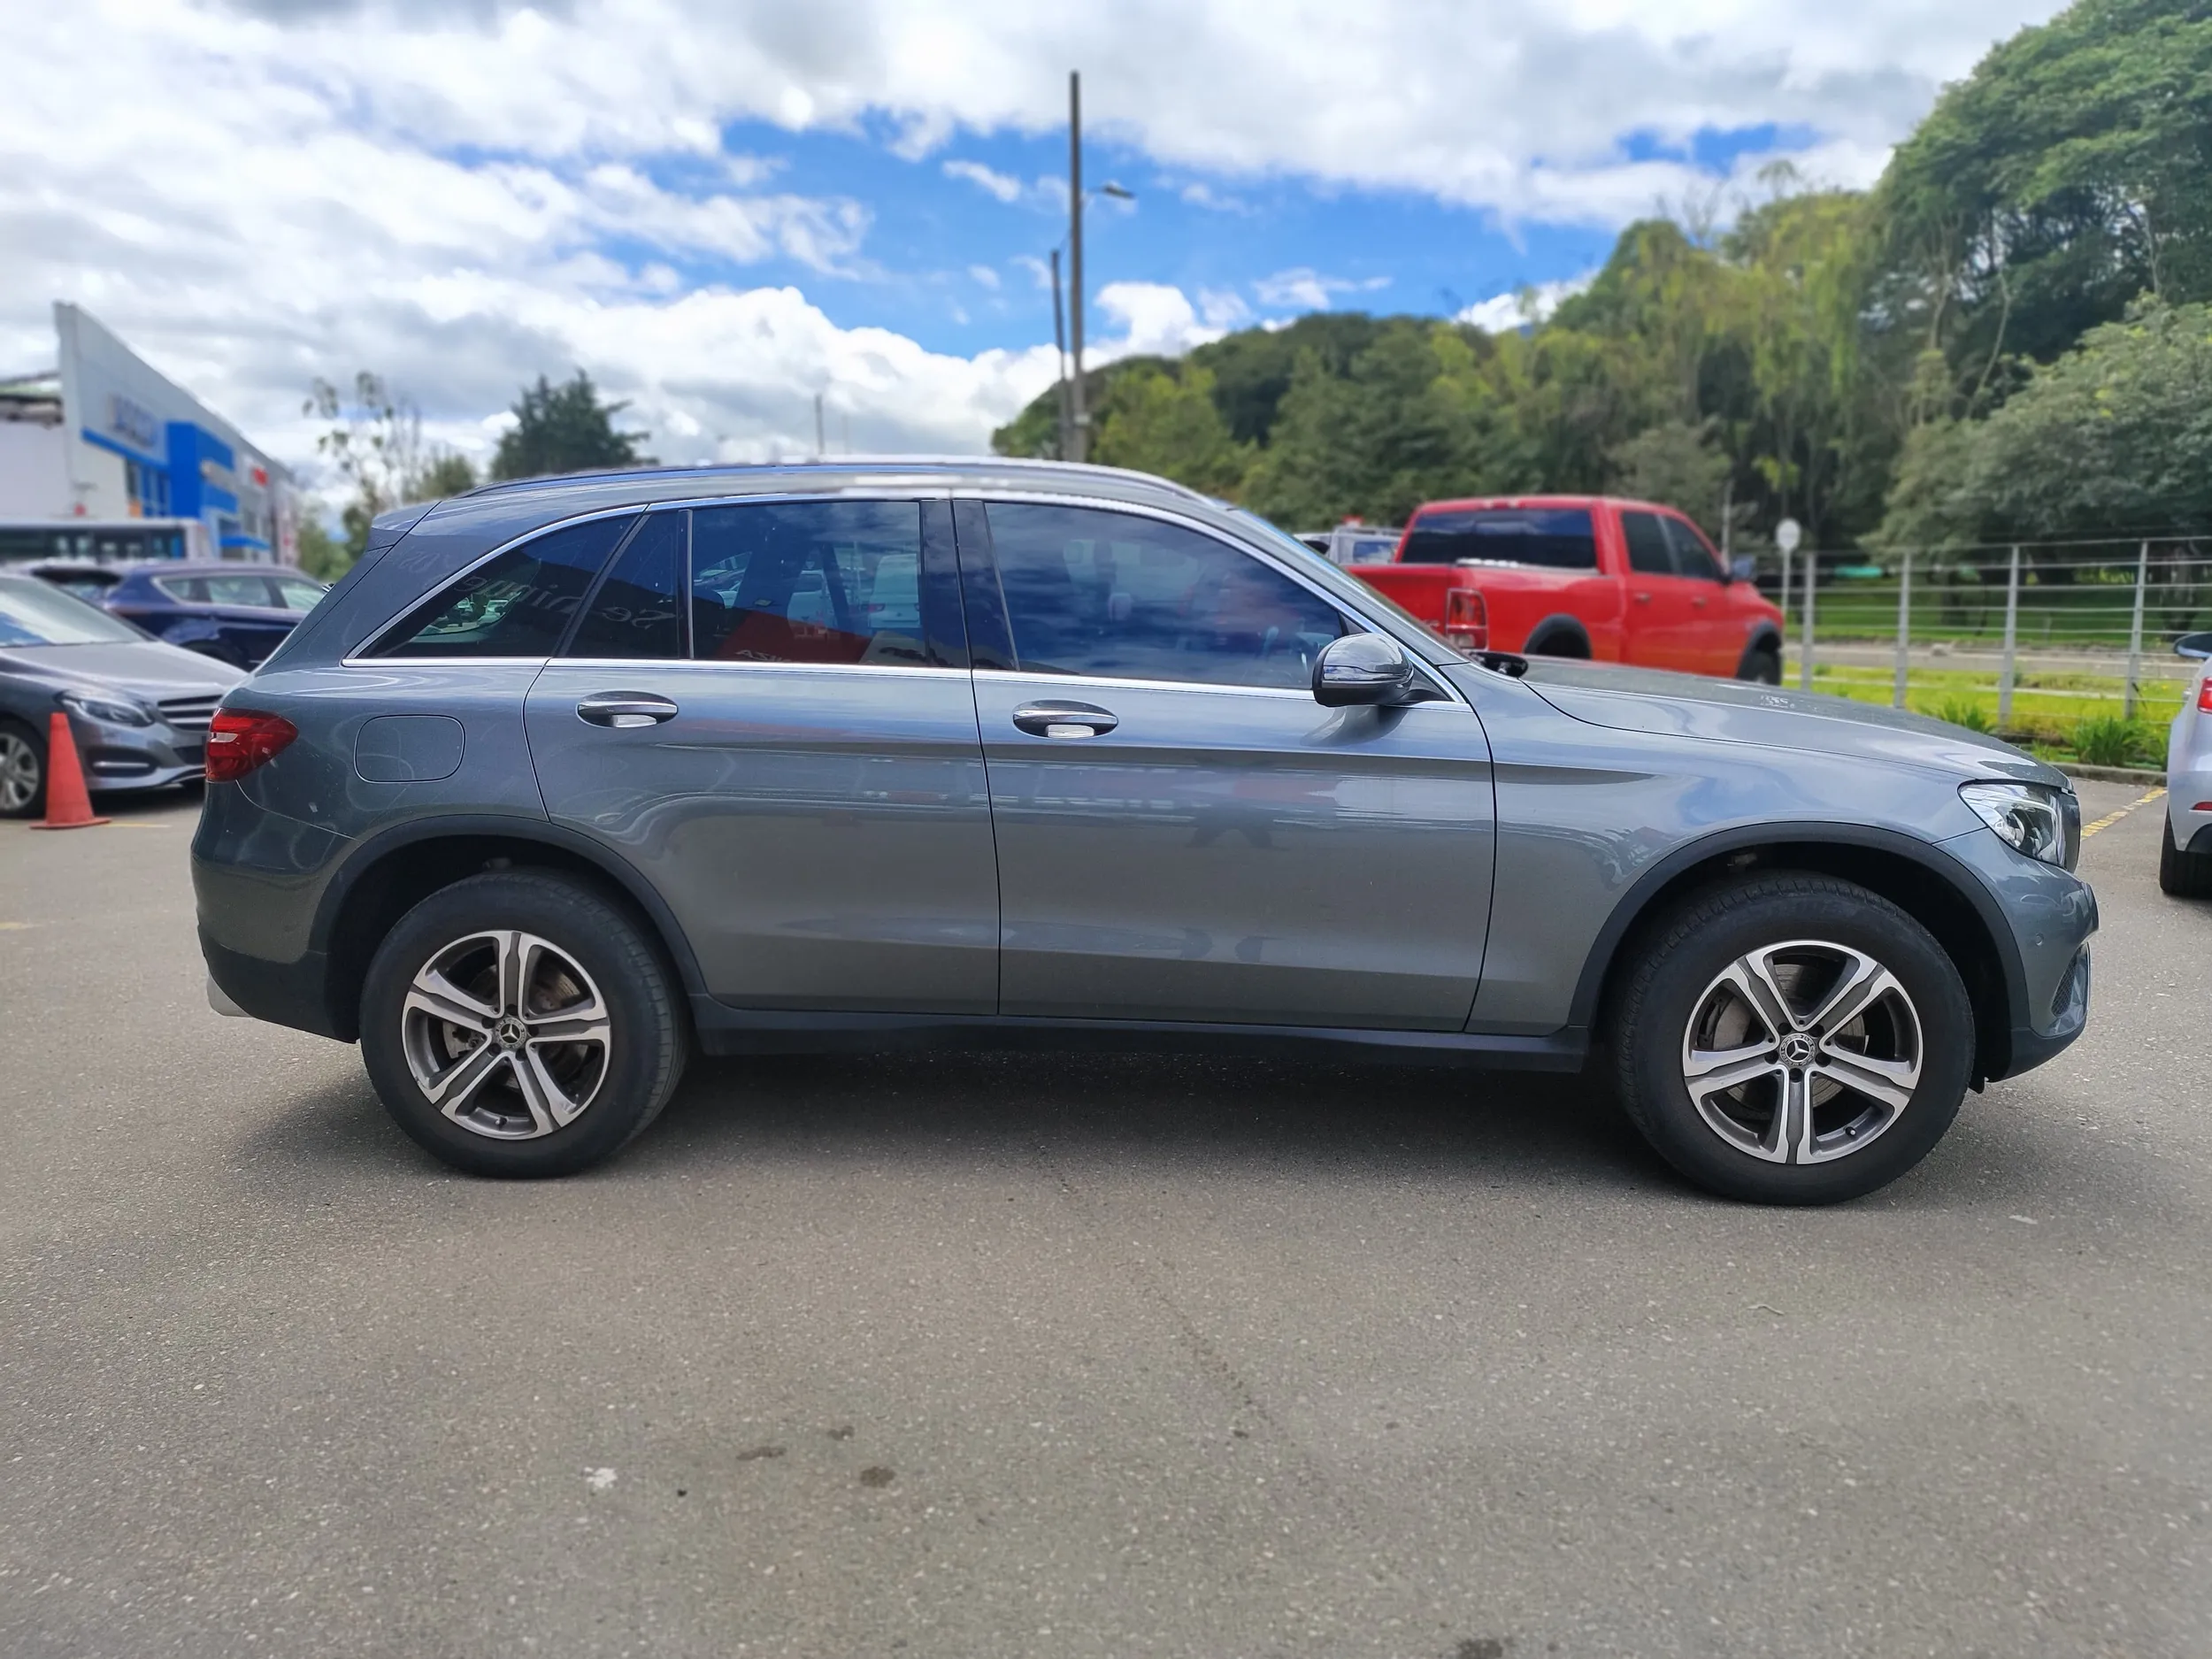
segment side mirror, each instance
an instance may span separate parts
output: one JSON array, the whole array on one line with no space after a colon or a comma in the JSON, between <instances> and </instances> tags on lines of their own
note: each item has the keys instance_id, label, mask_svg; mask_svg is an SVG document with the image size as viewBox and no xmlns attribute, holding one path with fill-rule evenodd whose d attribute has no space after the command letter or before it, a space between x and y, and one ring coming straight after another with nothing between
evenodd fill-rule
<instances>
[{"instance_id":1,"label":"side mirror","mask_svg":"<svg viewBox=\"0 0 2212 1659\"><path fill-rule=\"evenodd\" d=\"M1417 679L1413 663L1396 641L1384 635L1364 633L1345 635L1326 645L1315 664L1312 683L1314 699L1324 707L1395 704L1409 699Z\"/></svg>"},{"instance_id":2,"label":"side mirror","mask_svg":"<svg viewBox=\"0 0 2212 1659\"><path fill-rule=\"evenodd\" d=\"M2174 649L2177 655L2187 658L2200 660L2212 657L2212 631L2193 633L2181 636L2175 643Z\"/></svg>"},{"instance_id":3,"label":"side mirror","mask_svg":"<svg viewBox=\"0 0 2212 1659\"><path fill-rule=\"evenodd\" d=\"M1756 560L1751 556L1736 556L1731 560L1729 568L1730 579L1733 581L1748 583L1755 580Z\"/></svg>"}]
</instances>

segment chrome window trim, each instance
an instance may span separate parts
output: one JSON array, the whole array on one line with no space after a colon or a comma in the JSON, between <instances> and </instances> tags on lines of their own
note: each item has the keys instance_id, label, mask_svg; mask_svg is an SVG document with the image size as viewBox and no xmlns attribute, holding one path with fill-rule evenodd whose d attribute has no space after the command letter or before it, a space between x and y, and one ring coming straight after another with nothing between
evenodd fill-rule
<instances>
[{"instance_id":1,"label":"chrome window trim","mask_svg":"<svg viewBox=\"0 0 2212 1659\"><path fill-rule=\"evenodd\" d=\"M543 658L546 668L580 668L607 671L678 670L696 672L726 672L732 671L793 671L819 673L917 675L934 677L964 674L971 671L946 664L845 664L747 659L567 657Z\"/></svg>"},{"instance_id":2,"label":"chrome window trim","mask_svg":"<svg viewBox=\"0 0 2212 1659\"><path fill-rule=\"evenodd\" d=\"M555 531L603 518L699 508L846 498L921 502L953 499L958 492L945 487L891 491L856 487L817 490L740 494L628 503L549 520L518 534L463 565L434 588L414 597L360 639L340 659L345 666L369 660L391 660L376 655L387 634L426 601L454 586L478 569L532 540ZM536 660L524 657L488 657L467 659L449 657L397 659L489 662ZM606 567L594 577L594 588Z\"/></svg>"},{"instance_id":3,"label":"chrome window trim","mask_svg":"<svg viewBox=\"0 0 2212 1659\"><path fill-rule=\"evenodd\" d=\"M1271 547L1223 534L1217 527L1172 510L1106 498L1051 493L986 488L960 492L963 499L1094 509L1152 518L1196 534L1256 557L1341 613L1349 614L1372 632L1408 646L1399 630L1346 602L1343 597L1311 581ZM1461 707L1471 707L1457 689L1444 680L1425 656L1409 650L1416 666L1439 697L1431 701L1448 701ZM1117 683L1150 687L1194 686L1226 691L1282 691L1281 687L1225 686L1218 682L1173 680L1122 680L1110 682L1102 678L1096 683ZM1034 674L1033 670L973 670L979 673ZM1037 677L1062 680L1085 677L1044 674ZM1423 640L1423 649L1434 649L1435 641ZM993 567L996 572L996 554L994 547ZM1310 697L1310 691L1291 694Z\"/></svg>"},{"instance_id":4,"label":"chrome window trim","mask_svg":"<svg viewBox=\"0 0 2212 1659\"><path fill-rule=\"evenodd\" d=\"M440 657L378 657L348 656L340 659L339 666L349 668L380 668L395 664L415 668L428 668L444 666L470 667L501 666L542 667L558 659L545 656L451 656Z\"/></svg>"}]
</instances>

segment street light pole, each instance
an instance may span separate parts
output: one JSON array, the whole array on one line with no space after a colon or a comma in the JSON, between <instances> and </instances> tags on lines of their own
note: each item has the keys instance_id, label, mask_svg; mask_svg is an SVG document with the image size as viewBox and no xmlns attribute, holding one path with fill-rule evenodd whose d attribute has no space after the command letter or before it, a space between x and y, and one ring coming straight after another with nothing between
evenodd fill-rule
<instances>
[{"instance_id":1,"label":"street light pole","mask_svg":"<svg viewBox=\"0 0 2212 1659\"><path fill-rule=\"evenodd\" d=\"M1049 253L1055 327L1058 411L1058 442L1056 452L1061 459L1070 458L1072 442L1072 409L1070 400L1065 331L1063 312L1060 251L1056 247Z\"/></svg>"},{"instance_id":2,"label":"street light pole","mask_svg":"<svg viewBox=\"0 0 2212 1659\"><path fill-rule=\"evenodd\" d=\"M1070 388L1070 442L1064 455L1066 459L1082 463L1087 457L1088 422L1083 378L1084 317L1081 148L1079 73L1071 71L1069 77L1070 141L1071 275L1069 298L1072 368Z\"/></svg>"}]
</instances>

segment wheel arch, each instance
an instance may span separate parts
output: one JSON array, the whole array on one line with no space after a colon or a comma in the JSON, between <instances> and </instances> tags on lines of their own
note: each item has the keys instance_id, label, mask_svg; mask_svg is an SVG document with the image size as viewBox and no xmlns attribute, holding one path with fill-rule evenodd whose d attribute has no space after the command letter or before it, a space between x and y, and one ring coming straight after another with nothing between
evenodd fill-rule
<instances>
[{"instance_id":1,"label":"wheel arch","mask_svg":"<svg viewBox=\"0 0 2212 1659\"><path fill-rule=\"evenodd\" d=\"M1646 872L1617 905L1593 945L1575 991L1569 1021L1598 1035L1614 995L1632 968L1641 938L1680 898L1704 887L1753 870L1801 870L1848 879L1896 903L1932 933L1960 972L1976 1016L1977 1054L1970 1075L1975 1084L2008 1074L2016 1011L2028 1007L2024 966L1999 905L1969 871L1934 844L1873 826L1832 826L1798 834L1764 825L1715 833L1679 849Z\"/></svg>"},{"instance_id":2,"label":"wheel arch","mask_svg":"<svg viewBox=\"0 0 2212 1659\"><path fill-rule=\"evenodd\" d=\"M1745 678L1752 658L1762 653L1770 651L1779 659L1784 653L1785 642L1781 631L1769 620L1758 624L1740 654L1736 678Z\"/></svg>"},{"instance_id":3,"label":"wheel arch","mask_svg":"<svg viewBox=\"0 0 2212 1659\"><path fill-rule=\"evenodd\" d=\"M1545 617L1528 631L1523 649L1523 652L1541 655L1577 657L1581 660L1590 660L1593 655L1591 638L1585 624L1571 613L1553 613ZM1540 649L1545 645L1554 645L1561 641L1579 647L1578 652Z\"/></svg>"},{"instance_id":4,"label":"wheel arch","mask_svg":"<svg viewBox=\"0 0 2212 1659\"><path fill-rule=\"evenodd\" d=\"M369 964L383 938L407 910L431 894L486 870L513 867L560 871L576 876L627 911L658 949L687 995L704 995L703 980L687 937L663 898L632 866L586 836L546 822L494 814L442 817L388 830L364 841L325 890L311 931L310 948L326 959L325 998L334 1035L348 1042L357 1039L359 1002Z\"/></svg>"}]
</instances>

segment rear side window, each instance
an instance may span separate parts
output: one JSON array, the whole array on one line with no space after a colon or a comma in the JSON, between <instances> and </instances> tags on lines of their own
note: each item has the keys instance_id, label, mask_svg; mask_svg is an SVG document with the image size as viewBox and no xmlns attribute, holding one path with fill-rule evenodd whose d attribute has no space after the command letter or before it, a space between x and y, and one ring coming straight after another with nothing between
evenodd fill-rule
<instances>
[{"instance_id":1,"label":"rear side window","mask_svg":"<svg viewBox=\"0 0 2212 1659\"><path fill-rule=\"evenodd\" d=\"M566 657L634 659L678 659L687 655L683 609L687 515L680 510L652 513L620 551L597 589L590 595Z\"/></svg>"},{"instance_id":2,"label":"rear side window","mask_svg":"<svg viewBox=\"0 0 2212 1659\"><path fill-rule=\"evenodd\" d=\"M922 621L922 504L916 502L819 501L750 503L693 511L690 595L693 656L706 660L924 665L932 663Z\"/></svg>"},{"instance_id":3,"label":"rear side window","mask_svg":"<svg viewBox=\"0 0 2212 1659\"><path fill-rule=\"evenodd\" d=\"M391 631L378 655L410 657L548 657L553 652L593 580L634 518L620 515L564 526L526 541L480 566L426 602Z\"/></svg>"},{"instance_id":4,"label":"rear side window","mask_svg":"<svg viewBox=\"0 0 2212 1659\"><path fill-rule=\"evenodd\" d=\"M209 600L206 580L203 578L165 577L157 579L153 584L158 591L173 601L184 603L208 603Z\"/></svg>"},{"instance_id":5,"label":"rear side window","mask_svg":"<svg viewBox=\"0 0 2212 1659\"><path fill-rule=\"evenodd\" d=\"M1310 687L1315 657L1343 631L1341 618L1330 603L1242 549L1187 528L1138 516L1092 509L993 503L987 508L990 537L1020 672L1295 688Z\"/></svg>"},{"instance_id":6,"label":"rear side window","mask_svg":"<svg viewBox=\"0 0 2212 1659\"><path fill-rule=\"evenodd\" d=\"M296 578L276 578L273 582L283 608L303 611L311 611L328 589L319 583Z\"/></svg>"},{"instance_id":7,"label":"rear side window","mask_svg":"<svg viewBox=\"0 0 2212 1659\"><path fill-rule=\"evenodd\" d=\"M1671 575L1676 572L1667 534L1658 515L1645 511L1624 511L1621 517L1631 570L1639 573Z\"/></svg>"},{"instance_id":8,"label":"rear side window","mask_svg":"<svg viewBox=\"0 0 2212 1659\"><path fill-rule=\"evenodd\" d=\"M1597 557L1592 516L1587 509L1547 508L1486 508L1429 511L1418 514L1411 524L1400 562L1410 564L1448 564L1465 559L1577 570L1596 570Z\"/></svg>"}]
</instances>

